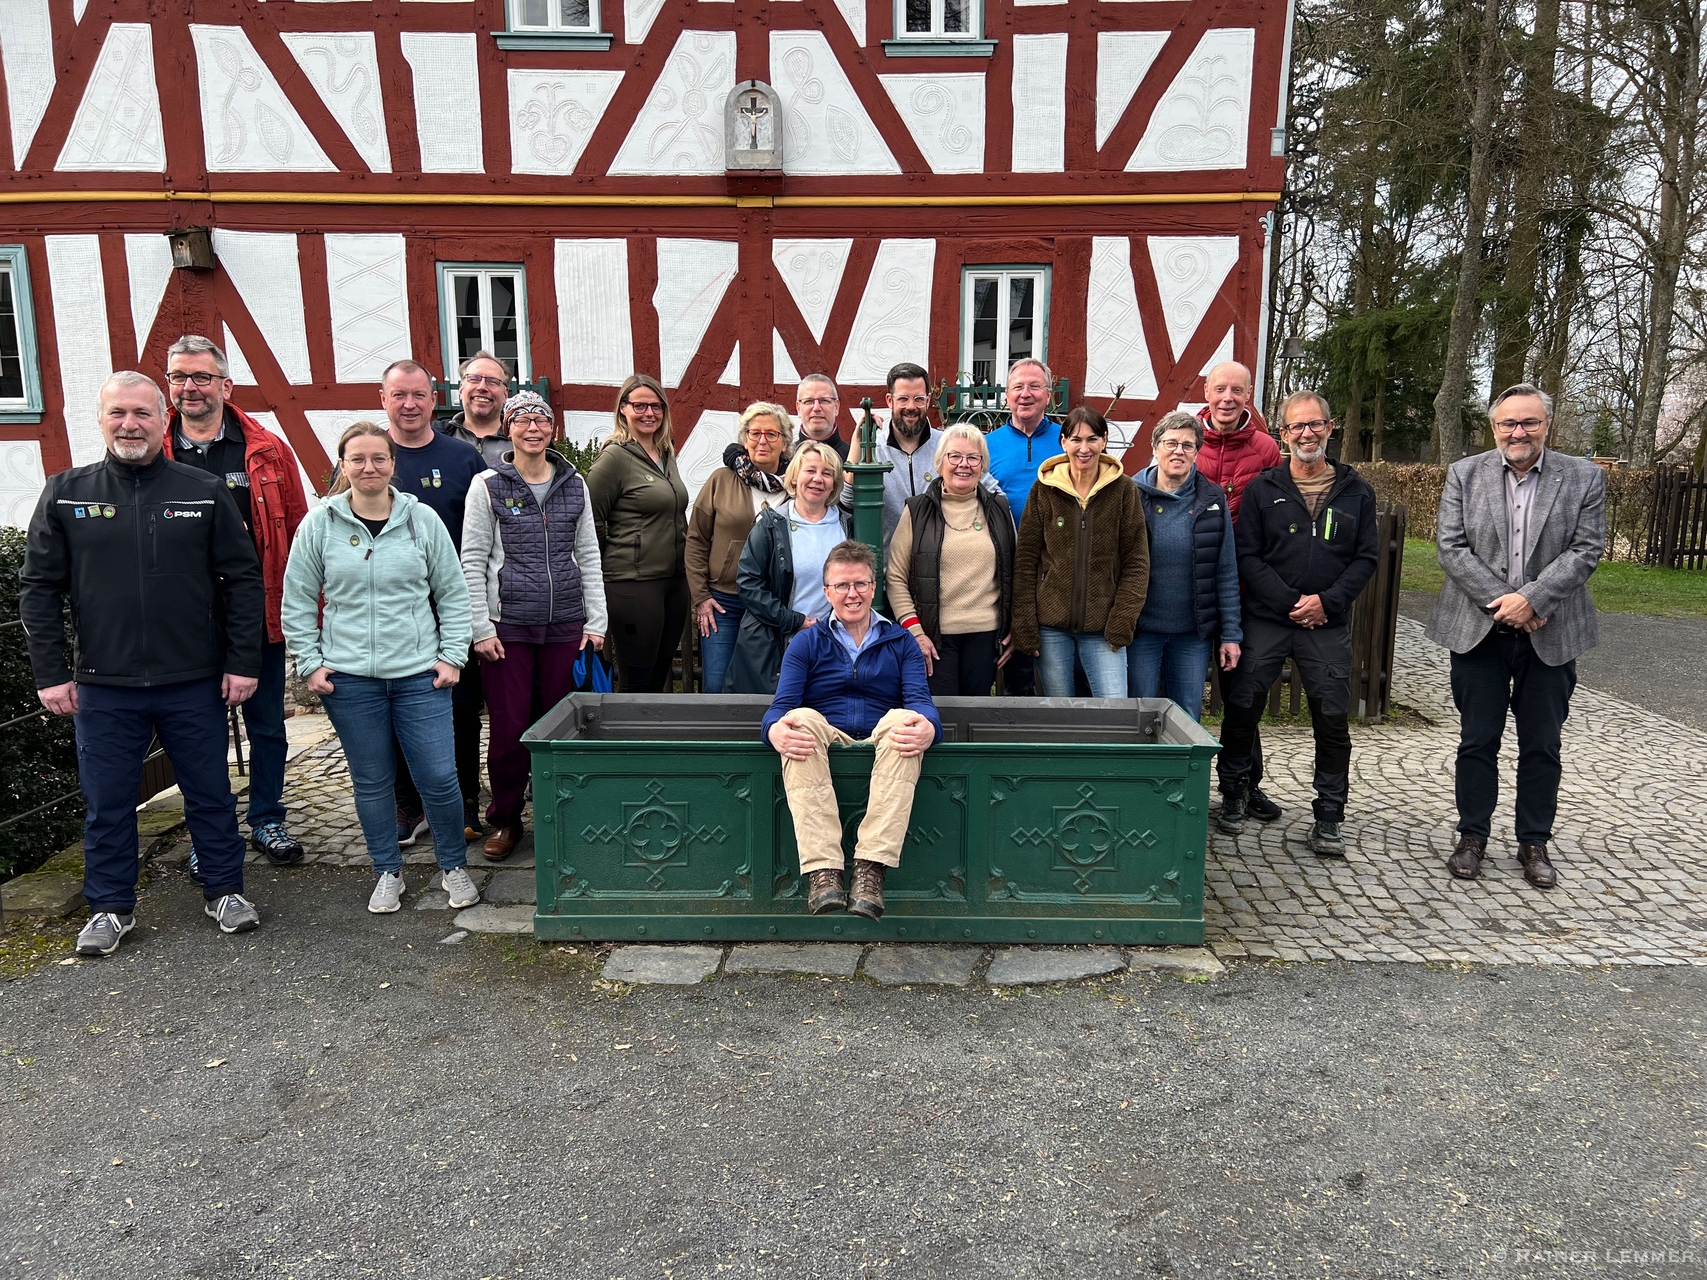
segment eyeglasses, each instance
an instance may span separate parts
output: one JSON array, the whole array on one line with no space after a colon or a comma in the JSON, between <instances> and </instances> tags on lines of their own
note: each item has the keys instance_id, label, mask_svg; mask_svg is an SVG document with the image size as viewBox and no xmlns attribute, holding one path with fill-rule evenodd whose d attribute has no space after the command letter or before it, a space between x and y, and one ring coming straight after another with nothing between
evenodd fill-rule
<instances>
[{"instance_id":1,"label":"eyeglasses","mask_svg":"<svg viewBox=\"0 0 1707 1280\"><path fill-rule=\"evenodd\" d=\"M461 379L464 383L476 386L487 386L501 389L507 387L507 379L485 375L467 374Z\"/></svg>"},{"instance_id":2,"label":"eyeglasses","mask_svg":"<svg viewBox=\"0 0 1707 1280\"><path fill-rule=\"evenodd\" d=\"M538 426L551 426L553 420L536 414L520 415L511 421L511 429Z\"/></svg>"},{"instance_id":3,"label":"eyeglasses","mask_svg":"<svg viewBox=\"0 0 1707 1280\"><path fill-rule=\"evenodd\" d=\"M930 402L929 394L910 396L892 394L890 397L896 406L905 406L909 407L920 406L928 406Z\"/></svg>"},{"instance_id":4,"label":"eyeglasses","mask_svg":"<svg viewBox=\"0 0 1707 1280\"><path fill-rule=\"evenodd\" d=\"M1156 445L1157 452L1195 453L1199 447L1195 441L1186 441L1164 440Z\"/></svg>"},{"instance_id":5,"label":"eyeglasses","mask_svg":"<svg viewBox=\"0 0 1707 1280\"><path fill-rule=\"evenodd\" d=\"M626 401L622 402L638 417L661 417L664 412L664 406L657 403Z\"/></svg>"},{"instance_id":6,"label":"eyeglasses","mask_svg":"<svg viewBox=\"0 0 1707 1280\"><path fill-rule=\"evenodd\" d=\"M812 397L799 399L798 403L802 406L825 407L838 403L839 397Z\"/></svg>"},{"instance_id":7,"label":"eyeglasses","mask_svg":"<svg viewBox=\"0 0 1707 1280\"><path fill-rule=\"evenodd\" d=\"M753 442L764 442L775 443L781 441L784 437L779 433L771 431L748 431L747 438Z\"/></svg>"},{"instance_id":8,"label":"eyeglasses","mask_svg":"<svg viewBox=\"0 0 1707 1280\"><path fill-rule=\"evenodd\" d=\"M875 586L875 582L869 579L853 582L825 583L826 592L839 595L862 594L870 590Z\"/></svg>"},{"instance_id":9,"label":"eyeglasses","mask_svg":"<svg viewBox=\"0 0 1707 1280\"><path fill-rule=\"evenodd\" d=\"M983 458L979 455L974 455L954 453L944 455L944 462L951 468L978 467L983 465Z\"/></svg>"},{"instance_id":10,"label":"eyeglasses","mask_svg":"<svg viewBox=\"0 0 1707 1280\"><path fill-rule=\"evenodd\" d=\"M199 389L205 389L209 387L217 380L221 380L223 376L216 373L206 372L187 373L175 371L167 374L166 379L169 384L174 387L181 387L188 383Z\"/></svg>"},{"instance_id":11,"label":"eyeglasses","mask_svg":"<svg viewBox=\"0 0 1707 1280\"><path fill-rule=\"evenodd\" d=\"M1301 434L1311 434L1328 432L1332 426L1332 420L1316 419L1285 424L1283 429Z\"/></svg>"},{"instance_id":12,"label":"eyeglasses","mask_svg":"<svg viewBox=\"0 0 1707 1280\"><path fill-rule=\"evenodd\" d=\"M1492 424L1495 430L1507 434L1511 434L1520 431L1526 434L1533 434L1545 426L1545 419L1527 418L1529 419L1505 419L1495 420Z\"/></svg>"}]
</instances>

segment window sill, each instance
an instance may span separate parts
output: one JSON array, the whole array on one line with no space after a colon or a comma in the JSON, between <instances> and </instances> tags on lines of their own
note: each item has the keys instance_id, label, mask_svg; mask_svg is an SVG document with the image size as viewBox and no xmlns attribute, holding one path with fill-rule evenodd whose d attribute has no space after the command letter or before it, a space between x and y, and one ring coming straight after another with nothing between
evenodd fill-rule
<instances>
[{"instance_id":1,"label":"window sill","mask_svg":"<svg viewBox=\"0 0 1707 1280\"><path fill-rule=\"evenodd\" d=\"M516 51L537 50L576 51L607 51L612 47L613 37L610 33L584 32L521 31L500 31L491 33L500 49Z\"/></svg>"},{"instance_id":2,"label":"window sill","mask_svg":"<svg viewBox=\"0 0 1707 1280\"><path fill-rule=\"evenodd\" d=\"M0 411L0 425L41 424L44 415L42 411L30 409L6 409Z\"/></svg>"},{"instance_id":3,"label":"window sill","mask_svg":"<svg viewBox=\"0 0 1707 1280\"><path fill-rule=\"evenodd\" d=\"M962 39L906 38L902 39L886 39L881 42L887 57L946 57L991 58L998 43L993 39Z\"/></svg>"}]
</instances>

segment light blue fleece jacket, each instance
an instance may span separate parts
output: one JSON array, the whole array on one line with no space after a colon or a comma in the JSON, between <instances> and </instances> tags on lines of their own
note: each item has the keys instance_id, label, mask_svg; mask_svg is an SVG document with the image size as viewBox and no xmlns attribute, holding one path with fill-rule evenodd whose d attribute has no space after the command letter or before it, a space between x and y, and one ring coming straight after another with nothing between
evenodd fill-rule
<instances>
[{"instance_id":1,"label":"light blue fleece jacket","mask_svg":"<svg viewBox=\"0 0 1707 1280\"><path fill-rule=\"evenodd\" d=\"M303 677L323 666L344 674L391 680L418 675L440 660L460 669L466 662L471 638L471 612L467 585L455 546L438 515L412 495L394 490L392 514L376 539L351 511L348 491L328 499L309 512L297 531L283 581L282 620L287 645Z\"/></svg>"}]
</instances>

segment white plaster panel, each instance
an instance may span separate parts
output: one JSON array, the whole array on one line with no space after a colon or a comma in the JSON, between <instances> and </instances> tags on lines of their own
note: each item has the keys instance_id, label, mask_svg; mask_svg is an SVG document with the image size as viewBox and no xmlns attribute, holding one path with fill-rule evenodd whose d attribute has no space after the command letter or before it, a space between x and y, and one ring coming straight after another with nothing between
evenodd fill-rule
<instances>
[{"instance_id":1,"label":"white plaster panel","mask_svg":"<svg viewBox=\"0 0 1707 1280\"><path fill-rule=\"evenodd\" d=\"M55 168L62 171L114 170L121 171L162 171L165 166L162 119L153 62L151 27L142 23L114 23L109 29Z\"/></svg>"},{"instance_id":2,"label":"white plaster panel","mask_svg":"<svg viewBox=\"0 0 1707 1280\"><path fill-rule=\"evenodd\" d=\"M1226 334L1215 352L1205 364L1200 372L1206 377L1217 365L1234 361L1235 357L1234 334L1233 327L1229 326Z\"/></svg>"},{"instance_id":3,"label":"white plaster panel","mask_svg":"<svg viewBox=\"0 0 1707 1280\"><path fill-rule=\"evenodd\" d=\"M1119 31L1097 33L1096 144L1100 150L1124 113L1167 39L1167 33L1160 31Z\"/></svg>"},{"instance_id":4,"label":"white plaster panel","mask_svg":"<svg viewBox=\"0 0 1707 1280\"><path fill-rule=\"evenodd\" d=\"M508 80L512 172L569 176L574 170L624 75L621 71L576 70L558 71L509 69Z\"/></svg>"},{"instance_id":5,"label":"white plaster panel","mask_svg":"<svg viewBox=\"0 0 1707 1280\"><path fill-rule=\"evenodd\" d=\"M478 87L477 36L473 33L404 32L401 36L402 53L411 66L419 143L423 172L460 173L484 173L481 111Z\"/></svg>"},{"instance_id":6,"label":"white plaster panel","mask_svg":"<svg viewBox=\"0 0 1707 1280\"><path fill-rule=\"evenodd\" d=\"M1127 171L1169 171L1243 168L1246 163L1248 120L1252 88L1255 30L1250 28L1222 28L1207 31L1161 98L1144 135L1126 167Z\"/></svg>"},{"instance_id":7,"label":"white plaster panel","mask_svg":"<svg viewBox=\"0 0 1707 1280\"><path fill-rule=\"evenodd\" d=\"M771 31L770 36L771 81L781 98L784 121L783 168L787 174L813 175L892 174L901 170L843 71L825 36L819 31Z\"/></svg>"},{"instance_id":8,"label":"white plaster panel","mask_svg":"<svg viewBox=\"0 0 1707 1280\"><path fill-rule=\"evenodd\" d=\"M323 172L336 170L240 27L191 23L190 30L196 53L206 164L209 172Z\"/></svg>"},{"instance_id":9,"label":"white plaster panel","mask_svg":"<svg viewBox=\"0 0 1707 1280\"><path fill-rule=\"evenodd\" d=\"M698 348L738 266L738 246L732 241L662 238L657 241L658 283L652 298L659 322L661 380L667 388L677 386Z\"/></svg>"},{"instance_id":10,"label":"white plaster panel","mask_svg":"<svg viewBox=\"0 0 1707 1280\"><path fill-rule=\"evenodd\" d=\"M401 234L327 234L325 238L331 326L336 380L341 383L378 382L384 369L394 360L408 357L412 350L406 280L405 240Z\"/></svg>"},{"instance_id":11,"label":"white plaster panel","mask_svg":"<svg viewBox=\"0 0 1707 1280\"><path fill-rule=\"evenodd\" d=\"M780 333L773 329L773 363L772 382L778 385L798 385L801 377Z\"/></svg>"},{"instance_id":12,"label":"white plaster panel","mask_svg":"<svg viewBox=\"0 0 1707 1280\"><path fill-rule=\"evenodd\" d=\"M1013 172L1058 172L1064 170L1065 84L1068 38L1066 34L1024 34L1013 36L1014 67L1012 85L1013 112L1012 165Z\"/></svg>"},{"instance_id":13,"label":"white plaster panel","mask_svg":"<svg viewBox=\"0 0 1707 1280\"><path fill-rule=\"evenodd\" d=\"M981 73L963 74L888 75L878 77L932 170L939 174L983 172L986 121L985 78Z\"/></svg>"},{"instance_id":14,"label":"white plaster panel","mask_svg":"<svg viewBox=\"0 0 1707 1280\"><path fill-rule=\"evenodd\" d=\"M904 360L927 364L935 245L934 239L895 239L882 242L862 296L858 314L836 377L840 383L873 384L885 381L889 367Z\"/></svg>"},{"instance_id":15,"label":"white plaster panel","mask_svg":"<svg viewBox=\"0 0 1707 1280\"><path fill-rule=\"evenodd\" d=\"M1122 460L1124 454L1140 437L1144 427L1143 420L1124 421L1108 420L1109 432L1106 452L1117 460Z\"/></svg>"},{"instance_id":16,"label":"white plaster panel","mask_svg":"<svg viewBox=\"0 0 1707 1280\"><path fill-rule=\"evenodd\" d=\"M88 0L73 0L73 15L76 22L80 23L83 16L87 8Z\"/></svg>"},{"instance_id":17,"label":"white plaster panel","mask_svg":"<svg viewBox=\"0 0 1707 1280\"><path fill-rule=\"evenodd\" d=\"M325 479L329 481L331 468L336 465L338 440L344 431L356 422L367 421L384 426L386 421L383 411L379 408L376 396L374 407L365 409L331 410L306 410L305 414L316 438L324 449L327 460Z\"/></svg>"},{"instance_id":18,"label":"white plaster panel","mask_svg":"<svg viewBox=\"0 0 1707 1280\"><path fill-rule=\"evenodd\" d=\"M852 239L780 239L773 241L773 262L816 340L822 342L830 313L851 252Z\"/></svg>"},{"instance_id":19,"label":"white plaster panel","mask_svg":"<svg viewBox=\"0 0 1707 1280\"><path fill-rule=\"evenodd\" d=\"M213 248L289 382L301 386L311 381L300 265L296 237L288 233L246 232L213 229Z\"/></svg>"},{"instance_id":20,"label":"white plaster panel","mask_svg":"<svg viewBox=\"0 0 1707 1280\"><path fill-rule=\"evenodd\" d=\"M96 399L101 386L113 370L99 242L97 235L46 235L45 244L63 394L63 412L72 465L77 466L97 461L106 453L97 422Z\"/></svg>"},{"instance_id":21,"label":"white plaster panel","mask_svg":"<svg viewBox=\"0 0 1707 1280\"><path fill-rule=\"evenodd\" d=\"M249 414L254 420L272 432L289 446L297 464L304 491L307 508L311 510L319 504L318 488L315 479L294 443L290 440L280 424L276 412L260 411ZM329 473L329 466L323 470Z\"/></svg>"},{"instance_id":22,"label":"white plaster panel","mask_svg":"<svg viewBox=\"0 0 1707 1280\"><path fill-rule=\"evenodd\" d=\"M856 44L863 47L866 41L866 0L835 0L836 6L849 28Z\"/></svg>"},{"instance_id":23,"label":"white plaster panel","mask_svg":"<svg viewBox=\"0 0 1707 1280\"><path fill-rule=\"evenodd\" d=\"M613 416L611 412L570 410L560 416L560 426L565 439L579 445L597 444L605 439L613 428Z\"/></svg>"},{"instance_id":24,"label":"white plaster panel","mask_svg":"<svg viewBox=\"0 0 1707 1280\"><path fill-rule=\"evenodd\" d=\"M6 0L3 32L0 36L0 61L5 73L14 168L22 168L27 152L51 99L55 81L49 0Z\"/></svg>"},{"instance_id":25,"label":"white plaster panel","mask_svg":"<svg viewBox=\"0 0 1707 1280\"><path fill-rule=\"evenodd\" d=\"M0 525L27 530L45 483L45 476L39 441L11 441L0 443Z\"/></svg>"},{"instance_id":26,"label":"white plaster panel","mask_svg":"<svg viewBox=\"0 0 1707 1280\"><path fill-rule=\"evenodd\" d=\"M663 0L622 0L624 19L624 42L633 45L643 44L663 4ZM608 4L612 0L604 0Z\"/></svg>"},{"instance_id":27,"label":"white plaster panel","mask_svg":"<svg viewBox=\"0 0 1707 1280\"><path fill-rule=\"evenodd\" d=\"M1117 386L1125 385L1127 395L1134 399L1153 399L1158 390L1138 306L1130 256L1130 241L1124 237L1094 237L1089 277L1087 315L1087 352L1085 394L1092 396L1112 396Z\"/></svg>"},{"instance_id":28,"label":"white plaster panel","mask_svg":"<svg viewBox=\"0 0 1707 1280\"><path fill-rule=\"evenodd\" d=\"M224 325L222 343L227 356L229 373L234 384L241 386L256 386L257 382L249 362L228 325Z\"/></svg>"},{"instance_id":29,"label":"white plaster panel","mask_svg":"<svg viewBox=\"0 0 1707 1280\"><path fill-rule=\"evenodd\" d=\"M285 32L280 35L327 108L371 171L378 173L391 173L391 160L374 33L362 31L317 33Z\"/></svg>"},{"instance_id":30,"label":"white plaster panel","mask_svg":"<svg viewBox=\"0 0 1707 1280\"><path fill-rule=\"evenodd\" d=\"M131 310L138 353L140 357L156 318L173 270L170 245L165 235L156 233L125 235L125 245Z\"/></svg>"},{"instance_id":31,"label":"white plaster panel","mask_svg":"<svg viewBox=\"0 0 1707 1280\"><path fill-rule=\"evenodd\" d=\"M563 383L620 386L634 370L629 288L628 249L625 239L557 239L554 264Z\"/></svg>"},{"instance_id":32,"label":"white plaster panel","mask_svg":"<svg viewBox=\"0 0 1707 1280\"><path fill-rule=\"evenodd\" d=\"M1235 236L1152 237L1148 242L1173 353L1176 360L1194 335L1204 315L1239 256L1239 238Z\"/></svg>"},{"instance_id":33,"label":"white plaster panel","mask_svg":"<svg viewBox=\"0 0 1707 1280\"><path fill-rule=\"evenodd\" d=\"M737 439L739 416L736 412L707 410L702 412L677 455L677 466L691 503L697 500L700 490L713 472L722 465L723 451Z\"/></svg>"},{"instance_id":34,"label":"white plaster panel","mask_svg":"<svg viewBox=\"0 0 1707 1280\"><path fill-rule=\"evenodd\" d=\"M718 384L738 387L740 383L740 345L738 341L733 348L728 362L718 379Z\"/></svg>"},{"instance_id":35,"label":"white plaster panel","mask_svg":"<svg viewBox=\"0 0 1707 1280\"><path fill-rule=\"evenodd\" d=\"M611 175L723 174L724 170L724 137L723 104L734 87L736 37L733 32L684 31L677 39L657 81L612 163Z\"/></svg>"}]
</instances>

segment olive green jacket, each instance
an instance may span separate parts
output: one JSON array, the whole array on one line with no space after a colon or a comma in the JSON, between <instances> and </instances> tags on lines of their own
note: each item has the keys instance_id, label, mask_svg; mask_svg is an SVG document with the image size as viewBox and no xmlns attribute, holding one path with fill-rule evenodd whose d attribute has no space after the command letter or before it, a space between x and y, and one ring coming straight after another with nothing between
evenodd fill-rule
<instances>
[{"instance_id":1,"label":"olive green jacket","mask_svg":"<svg viewBox=\"0 0 1707 1280\"><path fill-rule=\"evenodd\" d=\"M688 525L688 492L679 474L673 450L664 454L661 466L654 463L642 445L632 440L605 444L588 470L586 482L601 554L603 574L607 581L650 581L682 577Z\"/></svg>"}]
</instances>

